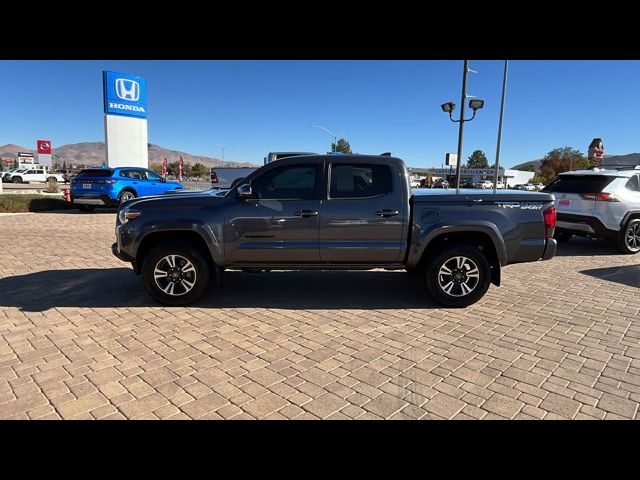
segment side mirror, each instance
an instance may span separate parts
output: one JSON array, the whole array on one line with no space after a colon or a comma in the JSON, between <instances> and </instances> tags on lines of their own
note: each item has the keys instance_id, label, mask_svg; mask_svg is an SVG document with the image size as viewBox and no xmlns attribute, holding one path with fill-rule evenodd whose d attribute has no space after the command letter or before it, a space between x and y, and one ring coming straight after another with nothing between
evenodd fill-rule
<instances>
[{"instance_id":1,"label":"side mirror","mask_svg":"<svg viewBox=\"0 0 640 480\"><path fill-rule=\"evenodd\" d=\"M242 200L250 198L253 196L251 185L247 183L240 185L237 190L238 197Z\"/></svg>"},{"instance_id":2,"label":"side mirror","mask_svg":"<svg viewBox=\"0 0 640 480\"><path fill-rule=\"evenodd\" d=\"M166 183L166 178L162 177L161 176L161 181L162 183Z\"/></svg>"}]
</instances>

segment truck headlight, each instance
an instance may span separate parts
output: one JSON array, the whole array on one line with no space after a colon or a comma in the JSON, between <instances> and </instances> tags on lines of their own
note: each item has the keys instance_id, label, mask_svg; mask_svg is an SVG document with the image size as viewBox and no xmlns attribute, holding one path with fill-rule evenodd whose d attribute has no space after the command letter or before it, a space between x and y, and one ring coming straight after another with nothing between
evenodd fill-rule
<instances>
[{"instance_id":1,"label":"truck headlight","mask_svg":"<svg viewBox=\"0 0 640 480\"><path fill-rule=\"evenodd\" d=\"M132 210L127 207L125 207L119 211L118 216L120 223L123 224L127 223L130 220L137 218L141 216L141 212L140 212L136 210Z\"/></svg>"}]
</instances>

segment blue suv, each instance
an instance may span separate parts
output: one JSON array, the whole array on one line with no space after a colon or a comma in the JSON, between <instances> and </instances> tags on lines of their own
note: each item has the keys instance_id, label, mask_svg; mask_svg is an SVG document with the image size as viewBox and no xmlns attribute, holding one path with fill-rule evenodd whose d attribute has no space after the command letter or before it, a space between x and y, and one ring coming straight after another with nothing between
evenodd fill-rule
<instances>
[{"instance_id":1,"label":"blue suv","mask_svg":"<svg viewBox=\"0 0 640 480\"><path fill-rule=\"evenodd\" d=\"M133 167L118 167L116 168L103 168L85 169L71 179L71 190L70 194L72 203L83 211L92 211L98 206L114 206L137 197L161 194L168 191L185 189L181 183L174 181L166 181L158 174L148 169Z\"/></svg>"}]
</instances>

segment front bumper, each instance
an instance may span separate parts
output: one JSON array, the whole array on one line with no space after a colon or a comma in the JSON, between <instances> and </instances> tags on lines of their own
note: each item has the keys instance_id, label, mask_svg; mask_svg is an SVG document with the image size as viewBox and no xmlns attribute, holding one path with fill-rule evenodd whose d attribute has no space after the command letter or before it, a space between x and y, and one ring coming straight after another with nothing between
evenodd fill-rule
<instances>
[{"instance_id":1,"label":"front bumper","mask_svg":"<svg viewBox=\"0 0 640 480\"><path fill-rule=\"evenodd\" d=\"M120 250L117 242L116 242L112 244L111 248L112 254L122 261L129 262L133 263L135 260L124 252Z\"/></svg>"}]
</instances>

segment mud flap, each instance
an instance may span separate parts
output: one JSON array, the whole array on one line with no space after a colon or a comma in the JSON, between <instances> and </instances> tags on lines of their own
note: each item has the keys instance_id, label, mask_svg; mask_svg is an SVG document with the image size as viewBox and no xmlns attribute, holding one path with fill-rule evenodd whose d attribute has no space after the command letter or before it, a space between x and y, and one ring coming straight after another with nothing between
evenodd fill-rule
<instances>
[{"instance_id":1,"label":"mud flap","mask_svg":"<svg viewBox=\"0 0 640 480\"><path fill-rule=\"evenodd\" d=\"M225 277L224 270L223 268L217 265L214 265L215 273L215 277L216 287L220 288L224 286L224 281Z\"/></svg>"},{"instance_id":2,"label":"mud flap","mask_svg":"<svg viewBox=\"0 0 640 480\"><path fill-rule=\"evenodd\" d=\"M491 268L491 283L499 287L501 282L501 267L498 263L498 265L492 265Z\"/></svg>"}]
</instances>

